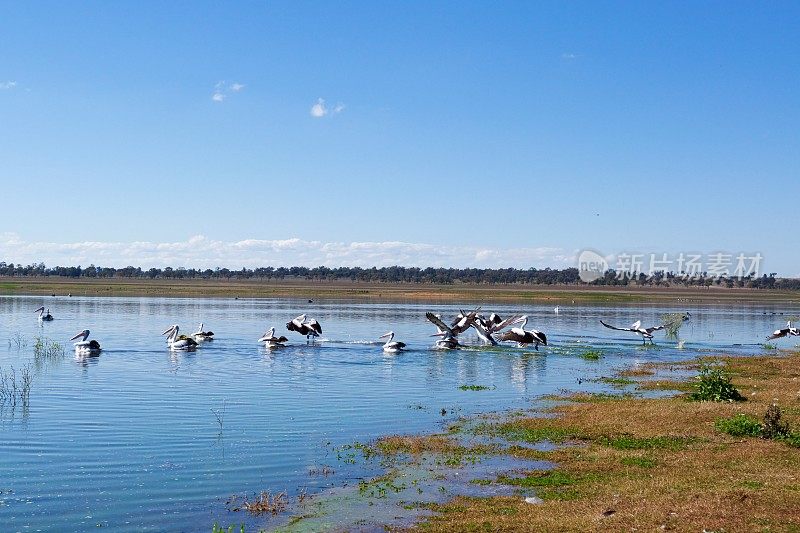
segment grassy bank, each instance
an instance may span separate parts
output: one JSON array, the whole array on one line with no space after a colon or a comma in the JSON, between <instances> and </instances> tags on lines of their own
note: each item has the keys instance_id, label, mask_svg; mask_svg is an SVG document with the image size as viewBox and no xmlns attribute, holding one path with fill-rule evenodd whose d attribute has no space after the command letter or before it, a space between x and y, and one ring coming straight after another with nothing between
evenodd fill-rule
<instances>
[{"instance_id":1,"label":"grassy bank","mask_svg":"<svg viewBox=\"0 0 800 533\"><path fill-rule=\"evenodd\" d=\"M42 278L0 278L0 295L113 296L196 297L265 298L283 297L294 298L325 298L375 300L460 301L481 301L490 299L496 301L546 301L554 304L571 302L628 303L657 302L739 302L746 301L769 302L800 302L800 292L717 288L686 288L632 287L618 288L583 286L489 285L456 284L449 285L295 280L203 280L79 279L46 277Z\"/></svg>"},{"instance_id":2,"label":"grassy bank","mask_svg":"<svg viewBox=\"0 0 800 533\"><path fill-rule=\"evenodd\" d=\"M585 531L589 530L768 531L800 531L800 415L800 354L782 356L740 358L724 357L717 360L732 377L732 383L747 401L728 402L690 401L690 394L698 389L685 381L652 381L644 370L615 378L627 383L634 380L643 389L676 388L683 391L672 397L653 399L631 395L585 394L564 396L542 417L519 416L479 426L471 431L505 438L510 445L502 452L513 456L553 461L557 468L506 473L480 481L487 486L500 484L518 489L518 495L501 497L457 497L446 503L429 506L436 514L416 526L423 531ZM789 427L784 433L771 435L766 431L775 420L765 421L765 414L774 403L781 408L778 423ZM543 440L561 444L551 451L541 451L530 446ZM525 503L523 495L541 498L541 504ZM426 449L425 443L414 442L417 448Z\"/></svg>"}]
</instances>

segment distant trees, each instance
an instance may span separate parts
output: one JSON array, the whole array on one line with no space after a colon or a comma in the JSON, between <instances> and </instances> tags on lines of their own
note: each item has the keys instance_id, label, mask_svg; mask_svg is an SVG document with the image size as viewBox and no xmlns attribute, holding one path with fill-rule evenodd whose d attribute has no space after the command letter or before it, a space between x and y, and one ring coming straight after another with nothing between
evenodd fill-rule
<instances>
[{"instance_id":1,"label":"distant trees","mask_svg":"<svg viewBox=\"0 0 800 533\"><path fill-rule=\"evenodd\" d=\"M424 284L453 284L458 283L485 284L566 285L586 285L580 280L577 268L554 269L530 269L426 268L394 266L377 268L345 267L265 267L250 269L231 270L226 268L200 269L179 267L151 268L147 270L131 266L120 268L94 266L46 267L43 262L26 266L0 262L0 276L17 277L46 277L122 279L212 279L235 280L282 280L286 279L327 280ZM690 277L661 271L648 276L643 273L625 273L621 276L615 271L609 270L600 278L590 285L609 286L664 286L749 288L766 289L800 290L800 279L786 278L777 278L775 273L738 278L728 277L710 277L706 272Z\"/></svg>"}]
</instances>

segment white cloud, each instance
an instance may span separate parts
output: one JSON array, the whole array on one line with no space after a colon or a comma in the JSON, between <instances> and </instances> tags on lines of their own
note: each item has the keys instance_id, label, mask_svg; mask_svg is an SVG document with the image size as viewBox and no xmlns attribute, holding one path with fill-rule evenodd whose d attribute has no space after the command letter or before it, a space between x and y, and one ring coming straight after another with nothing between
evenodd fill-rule
<instances>
[{"instance_id":1,"label":"white cloud","mask_svg":"<svg viewBox=\"0 0 800 533\"><path fill-rule=\"evenodd\" d=\"M13 89L17 86L17 82L15 81L7 81L5 82L0 82L0 89L4 90L8 90Z\"/></svg>"},{"instance_id":2,"label":"white cloud","mask_svg":"<svg viewBox=\"0 0 800 533\"><path fill-rule=\"evenodd\" d=\"M211 99L215 102L222 102L232 94L241 92L245 87L246 85L236 82L229 84L223 80L215 84L213 93Z\"/></svg>"},{"instance_id":3,"label":"white cloud","mask_svg":"<svg viewBox=\"0 0 800 533\"><path fill-rule=\"evenodd\" d=\"M333 115L341 113L345 109L345 105L342 103L338 103L331 109L327 106L323 98L318 98L317 102L311 107L310 111L310 115L315 118L320 118L324 117L328 115Z\"/></svg>"},{"instance_id":4,"label":"white cloud","mask_svg":"<svg viewBox=\"0 0 800 533\"><path fill-rule=\"evenodd\" d=\"M561 58L564 60L574 60L578 58L579 57L577 54L564 52L566 53L561 53Z\"/></svg>"},{"instance_id":5,"label":"white cloud","mask_svg":"<svg viewBox=\"0 0 800 533\"><path fill-rule=\"evenodd\" d=\"M329 112L325 104L325 99L319 98L315 104L311 106L310 112L311 116L316 118L320 118L326 116Z\"/></svg>"},{"instance_id":6,"label":"white cloud","mask_svg":"<svg viewBox=\"0 0 800 533\"><path fill-rule=\"evenodd\" d=\"M397 265L424 267L464 267L487 268L512 267L571 267L575 265L576 251L545 247L519 248L494 248L474 246L454 246L394 241L370 242L333 242L311 241L296 238L273 240L251 239L236 241L213 240L201 235L194 236L185 241L169 242L107 242L89 241L69 243L37 242L26 241L15 233L0 234L0 261L28 264L42 262L50 266L96 265L118 267L131 265L145 268L166 266L204 268L225 267L229 268L279 266L345 266L376 267Z\"/></svg>"}]
</instances>

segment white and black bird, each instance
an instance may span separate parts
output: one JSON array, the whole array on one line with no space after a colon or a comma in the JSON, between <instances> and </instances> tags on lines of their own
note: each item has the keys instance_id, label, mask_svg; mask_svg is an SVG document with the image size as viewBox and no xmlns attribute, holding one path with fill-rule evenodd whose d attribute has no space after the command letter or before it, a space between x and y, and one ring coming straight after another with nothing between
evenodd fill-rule
<instances>
[{"instance_id":1,"label":"white and black bird","mask_svg":"<svg viewBox=\"0 0 800 533\"><path fill-rule=\"evenodd\" d=\"M90 331L86 329L76 334L76 335L69 339L71 341L81 339L80 341L74 343L75 354L81 356L88 356L97 355L101 352L101 348L99 342L95 340L91 340L87 341Z\"/></svg>"},{"instance_id":2,"label":"white and black bird","mask_svg":"<svg viewBox=\"0 0 800 533\"><path fill-rule=\"evenodd\" d=\"M616 327L608 324L601 320L599 322L607 328L614 330L631 332L642 336L643 344L646 344L647 340L650 340L651 344L653 344L653 337L652 333L659 330L664 329L665 325L654 326L646 328L641 327L641 320L634 322L629 328Z\"/></svg>"},{"instance_id":3,"label":"white and black bird","mask_svg":"<svg viewBox=\"0 0 800 533\"><path fill-rule=\"evenodd\" d=\"M322 334L322 328L319 322L315 319L307 319L307 314L303 314L286 323L287 330L291 331L295 331L300 334L306 336L307 340L311 337L317 337Z\"/></svg>"},{"instance_id":4,"label":"white and black bird","mask_svg":"<svg viewBox=\"0 0 800 533\"><path fill-rule=\"evenodd\" d=\"M395 335L393 331L390 331L380 336L381 339L386 338L388 339L382 347L383 351L389 353L396 353L403 350L406 346L406 344L402 342L393 340L394 336Z\"/></svg>"},{"instance_id":5,"label":"white and black bird","mask_svg":"<svg viewBox=\"0 0 800 533\"><path fill-rule=\"evenodd\" d=\"M437 327L438 332L432 336L442 337L436 341L435 346L440 349L454 349L459 347L460 345L457 338L457 335L452 328L442 321L441 317L431 312L427 312L425 317Z\"/></svg>"},{"instance_id":6,"label":"white and black bird","mask_svg":"<svg viewBox=\"0 0 800 533\"><path fill-rule=\"evenodd\" d=\"M771 335L767 337L767 340L772 340L789 336L800 336L800 328L794 327L792 326L792 322L788 320L787 327L774 331Z\"/></svg>"},{"instance_id":7,"label":"white and black bird","mask_svg":"<svg viewBox=\"0 0 800 533\"><path fill-rule=\"evenodd\" d=\"M480 306L474 310L468 313L466 313L462 310L451 323L450 329L455 336L466 331L471 327L477 316Z\"/></svg>"},{"instance_id":8,"label":"white and black bird","mask_svg":"<svg viewBox=\"0 0 800 533\"><path fill-rule=\"evenodd\" d=\"M263 334L261 338L258 339L258 342L265 342L265 347L270 348L283 346L288 340L285 336L275 337L275 328L271 327L268 331Z\"/></svg>"},{"instance_id":9,"label":"white and black bird","mask_svg":"<svg viewBox=\"0 0 800 533\"><path fill-rule=\"evenodd\" d=\"M523 323L520 327L515 327L508 331L498 336L498 340L503 341L511 341L516 342L519 347L524 347L531 344L534 344L534 349L538 351L539 344L547 346L547 338L545 334L537 330L525 330L528 320L528 316L524 315L517 319Z\"/></svg>"},{"instance_id":10,"label":"white and black bird","mask_svg":"<svg viewBox=\"0 0 800 533\"><path fill-rule=\"evenodd\" d=\"M200 323L197 331L193 335L194 340L199 343L200 342L212 341L215 334L211 331L203 331L204 324Z\"/></svg>"},{"instance_id":11,"label":"white and black bird","mask_svg":"<svg viewBox=\"0 0 800 533\"><path fill-rule=\"evenodd\" d=\"M34 312L39 313L39 317L38 317L40 321L52 321L53 317L50 313L49 309L50 308L46 309L42 306L34 311Z\"/></svg>"},{"instance_id":12,"label":"white and black bird","mask_svg":"<svg viewBox=\"0 0 800 533\"><path fill-rule=\"evenodd\" d=\"M190 351L196 349L198 343L191 337L184 335L179 335L179 327L177 324L171 326L161 334L164 335L168 335L166 342L171 350Z\"/></svg>"},{"instance_id":13,"label":"white and black bird","mask_svg":"<svg viewBox=\"0 0 800 533\"><path fill-rule=\"evenodd\" d=\"M476 331L478 336L484 343L492 345L497 345L497 341L493 338L493 334L497 333L511 325L520 322L523 318L520 314L504 319L493 312L488 318L478 315L476 316L472 326Z\"/></svg>"}]
</instances>

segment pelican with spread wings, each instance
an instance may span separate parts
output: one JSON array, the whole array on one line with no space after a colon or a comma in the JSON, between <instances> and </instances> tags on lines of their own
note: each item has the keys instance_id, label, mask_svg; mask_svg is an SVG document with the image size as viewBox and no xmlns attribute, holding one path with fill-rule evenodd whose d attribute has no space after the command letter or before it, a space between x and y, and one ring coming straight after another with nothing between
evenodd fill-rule
<instances>
[{"instance_id":1,"label":"pelican with spread wings","mask_svg":"<svg viewBox=\"0 0 800 533\"><path fill-rule=\"evenodd\" d=\"M286 323L287 330L291 331L295 331L304 336L308 339L312 337L317 337L322 334L322 328L319 322L315 319L308 319L306 313L299 316Z\"/></svg>"},{"instance_id":2,"label":"pelican with spread wings","mask_svg":"<svg viewBox=\"0 0 800 533\"><path fill-rule=\"evenodd\" d=\"M438 332L432 336L442 337L436 341L435 346L439 349L454 349L459 347L456 330L449 326L442 320L440 316L428 311L425 316L431 322L437 327Z\"/></svg>"},{"instance_id":3,"label":"pelican with spread wings","mask_svg":"<svg viewBox=\"0 0 800 533\"><path fill-rule=\"evenodd\" d=\"M524 317L521 315L517 315L504 319L492 312L488 318L481 315L477 315L472 326L476 331L479 338L485 343L494 346L498 344L492 335L501 331L511 325L521 322Z\"/></svg>"},{"instance_id":4,"label":"pelican with spread wings","mask_svg":"<svg viewBox=\"0 0 800 533\"><path fill-rule=\"evenodd\" d=\"M537 330L525 330L528 320L527 316L523 315L516 320L522 322L521 327L515 327L497 337L499 341L515 341L519 347L524 347L533 344L536 351L538 351L539 344L547 346L547 338L545 334Z\"/></svg>"},{"instance_id":5,"label":"pelican with spread wings","mask_svg":"<svg viewBox=\"0 0 800 533\"><path fill-rule=\"evenodd\" d=\"M646 328L642 328L640 320L635 322L629 328L618 327L610 325L601 320L600 323L607 328L614 330L631 332L642 336L643 344L646 344L647 340L650 340L650 343L653 344L653 332L664 329L665 325L654 326Z\"/></svg>"},{"instance_id":6,"label":"pelican with spread wings","mask_svg":"<svg viewBox=\"0 0 800 533\"><path fill-rule=\"evenodd\" d=\"M767 340L772 340L789 336L800 336L800 328L794 327L792 325L792 321L788 321L786 327L781 329L775 330L771 335L767 337Z\"/></svg>"}]
</instances>

